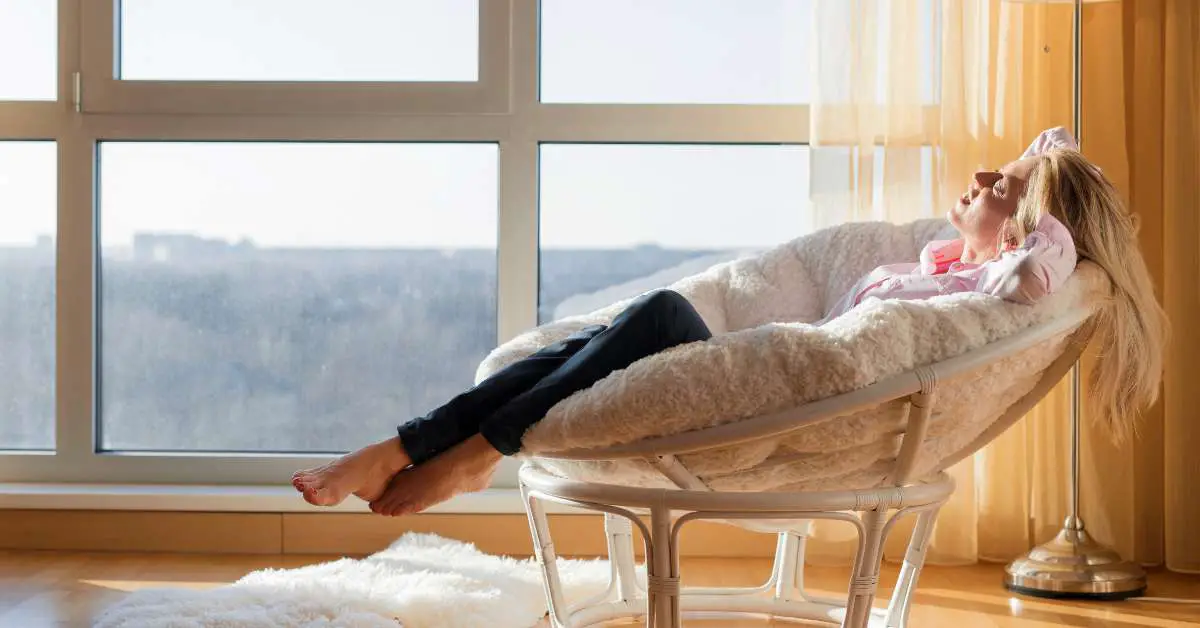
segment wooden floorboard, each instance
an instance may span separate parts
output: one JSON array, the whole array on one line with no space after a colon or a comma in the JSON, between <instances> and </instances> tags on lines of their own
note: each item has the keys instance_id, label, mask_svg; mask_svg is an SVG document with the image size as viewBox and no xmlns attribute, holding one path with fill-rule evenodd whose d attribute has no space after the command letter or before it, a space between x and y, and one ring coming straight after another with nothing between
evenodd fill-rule
<instances>
[{"instance_id":1,"label":"wooden floorboard","mask_svg":"<svg viewBox=\"0 0 1200 628\"><path fill-rule=\"evenodd\" d=\"M130 511L7 510L0 513L0 550L137 551L214 554L366 554L381 550L406 532L432 533L469 542L489 553L516 554L532 551L528 520L524 514L425 514L408 517L382 517L368 513L229 513ZM735 558L772 556L775 548L775 537L712 522L696 521L683 528L681 547L684 556ZM550 527L560 556L587 556L605 552L604 519L596 515L549 515ZM640 553L643 543L635 538L635 551Z\"/></svg>"},{"instance_id":2,"label":"wooden floorboard","mask_svg":"<svg viewBox=\"0 0 1200 628\"><path fill-rule=\"evenodd\" d=\"M296 567L335 558L327 555L225 555L122 553L0 550L0 626L5 628L86 627L105 608L134 590L157 587L208 589L233 581L250 571L268 567L285 568ZM1187 607L1132 603L1059 602L1012 597L1000 587L1001 567L995 564L966 567L928 568L923 574L911 623L915 627L941 627L962 628L985 627L1040 628L1052 626L1129 628L1137 626L1200 626L1200 606ZM769 571L769 562L761 559L693 558L684 560L682 571L687 585L758 585ZM1200 597L1200 577L1153 571L1150 595ZM809 567L808 587L829 593L844 585L847 573L843 568ZM729 627L776 625L765 622L749 621L741 622L689 622L689 625ZM895 576L893 566L885 569L884 582Z\"/></svg>"}]
</instances>

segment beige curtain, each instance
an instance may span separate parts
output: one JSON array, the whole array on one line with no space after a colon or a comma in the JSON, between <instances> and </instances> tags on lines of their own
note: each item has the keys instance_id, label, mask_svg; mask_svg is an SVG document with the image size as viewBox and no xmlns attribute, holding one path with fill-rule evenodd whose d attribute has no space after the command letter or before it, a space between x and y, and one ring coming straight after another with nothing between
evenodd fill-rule
<instances>
[{"instance_id":1,"label":"beige curtain","mask_svg":"<svg viewBox=\"0 0 1200 628\"><path fill-rule=\"evenodd\" d=\"M811 114L813 200L820 227L852 220L884 219L899 222L945 213L979 167L995 168L1017 157L1041 129L1072 125L1072 7L1068 4L990 0L817 0L815 86ZM1196 15L1200 7L1194 0L1129 1L1086 5L1083 148L1130 197L1143 222L1145 247L1173 321L1200 317L1197 292L1200 263L1195 189L1196 149L1198 71ZM1184 453L1200 451L1196 393L1183 385L1200 351L1200 331L1176 323L1175 349L1167 374L1165 405L1148 413L1141 439L1117 448L1100 433L1084 428L1083 513L1091 532L1126 556L1180 570L1200 570L1200 542L1185 532L1200 525L1200 500L1188 500L1183 493L1185 477L1200 478L1196 457ZM1010 560L1058 531L1067 511L1068 388L1064 382L1020 423L979 453L951 470L959 488L940 516L929 559L944 564ZM814 562L843 562L852 549L853 533L832 523L818 526L811 549ZM893 557L902 556L903 534L895 534L887 548Z\"/></svg>"},{"instance_id":2,"label":"beige curtain","mask_svg":"<svg viewBox=\"0 0 1200 628\"><path fill-rule=\"evenodd\" d=\"M1094 13L1085 33L1085 59L1095 51L1115 58L1111 69L1093 62L1084 73L1084 134L1104 141L1093 158L1128 162L1128 178L1123 188L1142 224L1141 242L1172 325L1164 383L1164 400L1146 419L1142 438L1119 450L1101 442L1093 444L1091 455L1099 461L1084 496L1098 514L1093 516L1115 546L1146 563L1164 564L1171 570L1200 573L1200 500L1194 490L1200 475L1200 390L1197 373L1200 359L1200 233L1200 39L1200 2L1193 0L1126 0L1121 6ZM1086 104L1090 101L1109 108L1096 111ZM1121 462L1107 467L1109 459Z\"/></svg>"}]
</instances>

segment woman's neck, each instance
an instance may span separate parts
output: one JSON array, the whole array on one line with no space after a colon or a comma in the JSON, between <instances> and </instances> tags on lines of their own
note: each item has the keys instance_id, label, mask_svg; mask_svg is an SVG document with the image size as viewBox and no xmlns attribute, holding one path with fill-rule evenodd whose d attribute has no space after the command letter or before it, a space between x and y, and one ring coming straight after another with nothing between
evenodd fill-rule
<instances>
[{"instance_id":1,"label":"woman's neck","mask_svg":"<svg viewBox=\"0 0 1200 628\"><path fill-rule=\"evenodd\" d=\"M996 250L994 246L981 246L968 239L964 239L964 245L962 254L960 258L962 262L972 264L981 264L990 260L995 257Z\"/></svg>"}]
</instances>

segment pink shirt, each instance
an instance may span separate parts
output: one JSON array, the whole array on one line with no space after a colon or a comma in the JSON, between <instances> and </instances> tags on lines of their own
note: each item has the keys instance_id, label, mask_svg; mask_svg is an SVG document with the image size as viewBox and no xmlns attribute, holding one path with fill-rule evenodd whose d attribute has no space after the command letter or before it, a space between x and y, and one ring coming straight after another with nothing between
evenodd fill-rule
<instances>
[{"instance_id":1,"label":"pink shirt","mask_svg":"<svg viewBox=\"0 0 1200 628\"><path fill-rule=\"evenodd\" d=\"M826 317L814 324L819 325L838 317L869 298L886 299L923 299L935 296L965 292L982 292L1016 302L1030 304L1059 288L1073 271L1078 259L1071 234L1062 223L1048 214L1044 214L1036 228L1019 248L1002 253L999 257L980 264L965 263L960 260L964 245L962 240L932 241L922 250L919 263L905 263L880 266L863 277L828 311Z\"/></svg>"}]
</instances>

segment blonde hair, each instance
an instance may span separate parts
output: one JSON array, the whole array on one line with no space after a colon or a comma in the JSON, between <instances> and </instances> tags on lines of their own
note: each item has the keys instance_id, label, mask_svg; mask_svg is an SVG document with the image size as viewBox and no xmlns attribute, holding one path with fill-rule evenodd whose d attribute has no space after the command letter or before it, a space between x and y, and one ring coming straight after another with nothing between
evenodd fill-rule
<instances>
[{"instance_id":1,"label":"blonde hair","mask_svg":"<svg viewBox=\"0 0 1200 628\"><path fill-rule=\"evenodd\" d=\"M1035 228L1042 213L1047 212L1064 224L1072 235L1079 259L1093 262L1105 271L1111 283L1110 294L1094 316L1096 331L1090 346L1100 351L1089 381L1094 419L1110 428L1115 439L1120 440L1136 431L1138 414L1157 400L1162 376L1164 344L1167 324L1165 313L1155 296L1149 272L1138 246L1136 220L1127 210L1115 188L1096 167L1075 150L1055 149L1039 156L1007 235L1019 244Z\"/></svg>"}]
</instances>

